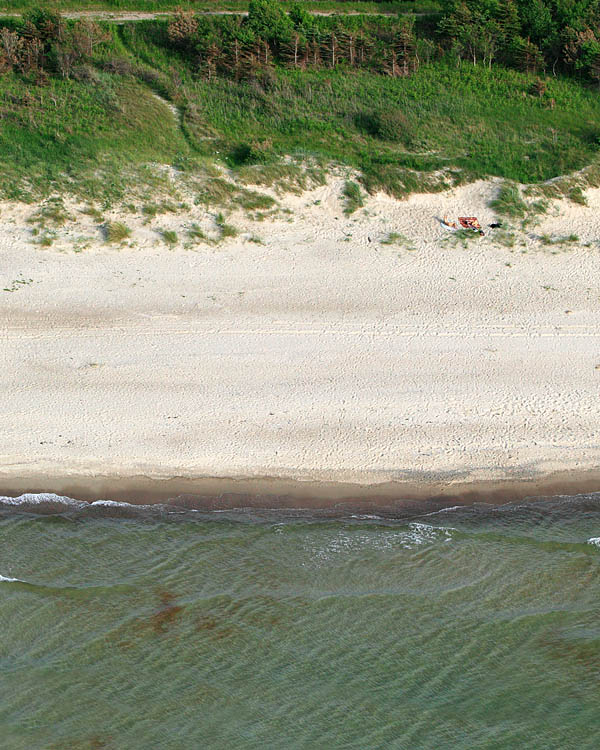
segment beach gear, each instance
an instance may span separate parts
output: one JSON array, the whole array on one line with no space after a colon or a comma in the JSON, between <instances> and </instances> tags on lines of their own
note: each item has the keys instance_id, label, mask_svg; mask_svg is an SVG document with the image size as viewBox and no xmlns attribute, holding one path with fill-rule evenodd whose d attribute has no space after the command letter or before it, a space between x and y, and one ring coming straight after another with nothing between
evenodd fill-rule
<instances>
[{"instance_id":1,"label":"beach gear","mask_svg":"<svg viewBox=\"0 0 600 750\"><path fill-rule=\"evenodd\" d=\"M466 229L470 229L474 231L481 231L481 225L476 217L459 217L458 220L462 227Z\"/></svg>"}]
</instances>

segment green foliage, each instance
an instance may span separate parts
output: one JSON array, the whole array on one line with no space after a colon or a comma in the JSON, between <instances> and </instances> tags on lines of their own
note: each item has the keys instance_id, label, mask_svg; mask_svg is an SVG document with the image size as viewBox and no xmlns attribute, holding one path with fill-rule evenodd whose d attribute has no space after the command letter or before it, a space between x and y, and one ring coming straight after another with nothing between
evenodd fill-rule
<instances>
[{"instance_id":1,"label":"green foliage","mask_svg":"<svg viewBox=\"0 0 600 750\"><path fill-rule=\"evenodd\" d=\"M120 198L132 187L152 184L156 176L143 165L152 161L168 163L181 148L188 148L183 137L169 120L165 121L160 103L141 84L102 72L98 83L90 84L72 80L50 79L45 86L31 86L14 73L0 75L0 197L28 201L37 200L53 192L71 192L92 201Z\"/></svg>"},{"instance_id":2,"label":"green foliage","mask_svg":"<svg viewBox=\"0 0 600 750\"><path fill-rule=\"evenodd\" d=\"M142 207L142 212L147 219L148 220L155 218L158 212L158 206L153 203L148 204L144 204Z\"/></svg>"},{"instance_id":3,"label":"green foliage","mask_svg":"<svg viewBox=\"0 0 600 750\"><path fill-rule=\"evenodd\" d=\"M467 249L475 240L480 239L481 235L477 232L467 229L460 229L453 232L444 238L443 242L451 244L452 246L456 246L460 245L463 249Z\"/></svg>"},{"instance_id":4,"label":"green foliage","mask_svg":"<svg viewBox=\"0 0 600 750\"><path fill-rule=\"evenodd\" d=\"M239 230L235 227L227 223L223 223L220 227L220 235L221 239L235 237L239 235Z\"/></svg>"},{"instance_id":5,"label":"green foliage","mask_svg":"<svg viewBox=\"0 0 600 750\"><path fill-rule=\"evenodd\" d=\"M273 159L273 154L269 147L269 143L242 143L236 144L229 154L229 162L233 167L265 163Z\"/></svg>"},{"instance_id":6,"label":"green foliage","mask_svg":"<svg viewBox=\"0 0 600 750\"><path fill-rule=\"evenodd\" d=\"M61 12L74 11L109 11L113 13L138 11L149 12L157 12L174 11L179 8L187 11L206 12L215 11L215 0L60 0ZM340 13L413 13L435 13L440 9L437 0L301 0L296 4L304 10L336 11ZM40 6L39 0L3 0L1 8L12 13L22 12ZM218 10L223 10L243 12L248 11L248 0L219 0Z\"/></svg>"},{"instance_id":7,"label":"green foliage","mask_svg":"<svg viewBox=\"0 0 600 750\"><path fill-rule=\"evenodd\" d=\"M221 178L213 178L206 181L198 193L196 199L196 203L203 204L207 207L213 205L227 205L232 201L233 197L237 190L236 186L233 183Z\"/></svg>"},{"instance_id":8,"label":"green foliage","mask_svg":"<svg viewBox=\"0 0 600 750\"><path fill-rule=\"evenodd\" d=\"M504 247L511 248L515 246L517 238L514 232L503 230L495 231L493 235L493 240Z\"/></svg>"},{"instance_id":9,"label":"green foliage","mask_svg":"<svg viewBox=\"0 0 600 750\"><path fill-rule=\"evenodd\" d=\"M305 33L315 27L314 16L309 13L299 2L295 2L290 6L289 17L295 29Z\"/></svg>"},{"instance_id":10,"label":"green foliage","mask_svg":"<svg viewBox=\"0 0 600 750\"><path fill-rule=\"evenodd\" d=\"M192 178L201 171L205 179L196 181L198 201L207 205L238 205L251 211L269 209L270 197L238 189L208 166L214 159L232 168L235 180L296 190L321 182L329 162L347 164L359 173L358 181L369 193L381 189L400 197L417 190L438 190L493 174L515 182L538 183L593 163L600 147L600 102L593 90L560 76L547 78L494 66L461 65L436 58L405 77L392 74L390 51L400 54L407 21L383 17L310 17L311 31L303 7L293 8L290 20L276 3L257 0L252 13L254 28L271 23L276 30L269 63L253 62L237 72L230 67L232 41L253 33L249 21L231 17L199 17L190 25L191 46L182 48L169 41L169 20L101 25L100 41L86 58L85 73L63 65L66 75L59 74L59 51L68 52L74 23L65 24L64 43L50 35L51 50L27 76L13 68L0 75L0 197L32 201L67 190L93 203L133 199L141 203L166 180L165 173L149 164L174 164ZM289 23L303 29L301 37L319 48L337 38L344 47L332 70L322 62L306 70L289 64L289 43L283 42ZM522 31L508 1L496 23L515 37ZM347 40L352 36L356 61L361 38L370 51L363 66L350 62ZM53 26L32 15L31 26L41 38ZM494 3L467 4L470 13L492 13ZM173 117L154 92L176 104L181 117ZM6 27L19 30L19 21L11 20Z\"/></svg>"},{"instance_id":11,"label":"green foliage","mask_svg":"<svg viewBox=\"0 0 600 750\"><path fill-rule=\"evenodd\" d=\"M497 198L492 201L490 205L497 213L512 218L522 218L526 216L528 208L526 203L522 198L519 189L517 185L509 183L504 183L501 187Z\"/></svg>"},{"instance_id":12,"label":"green foliage","mask_svg":"<svg viewBox=\"0 0 600 750\"><path fill-rule=\"evenodd\" d=\"M43 227L48 223L58 227L62 226L68 221L74 218L68 214L61 198L50 198L45 205L42 205L29 220L32 223L37 223Z\"/></svg>"},{"instance_id":13,"label":"green foliage","mask_svg":"<svg viewBox=\"0 0 600 750\"><path fill-rule=\"evenodd\" d=\"M250 0L248 8L248 12L247 23L250 30L255 34L257 38L270 42L285 42L290 39L293 27L292 21L288 15L281 7L280 3L275 0Z\"/></svg>"},{"instance_id":14,"label":"green foliage","mask_svg":"<svg viewBox=\"0 0 600 750\"><path fill-rule=\"evenodd\" d=\"M586 197L583 192L581 186L575 186L569 191L568 196L571 201L580 205L584 206L588 205Z\"/></svg>"},{"instance_id":15,"label":"green foliage","mask_svg":"<svg viewBox=\"0 0 600 750\"><path fill-rule=\"evenodd\" d=\"M591 77L600 55L599 0L510 0L442 0L443 15L439 27L448 48L455 57L490 63L495 59L512 66L531 72L542 70L548 65Z\"/></svg>"},{"instance_id":16,"label":"green foliage","mask_svg":"<svg viewBox=\"0 0 600 750\"><path fill-rule=\"evenodd\" d=\"M241 207L248 211L266 210L272 208L276 202L271 196L253 191L243 190L238 193L234 201Z\"/></svg>"},{"instance_id":17,"label":"green foliage","mask_svg":"<svg viewBox=\"0 0 600 750\"><path fill-rule=\"evenodd\" d=\"M567 235L559 237L554 237L548 234L544 234L540 236L540 240L542 244L547 246L564 245L579 243L580 240L578 235L574 234Z\"/></svg>"},{"instance_id":18,"label":"green foliage","mask_svg":"<svg viewBox=\"0 0 600 750\"><path fill-rule=\"evenodd\" d=\"M380 110L365 118L368 131L373 135L385 141L400 142L408 146L414 141L414 130L408 118L400 110L392 108L386 108Z\"/></svg>"},{"instance_id":19,"label":"green foliage","mask_svg":"<svg viewBox=\"0 0 600 750\"><path fill-rule=\"evenodd\" d=\"M39 237L38 244L43 247L50 247L54 242L56 238L55 233L51 232L45 232Z\"/></svg>"},{"instance_id":20,"label":"green foliage","mask_svg":"<svg viewBox=\"0 0 600 750\"><path fill-rule=\"evenodd\" d=\"M297 163L277 161L269 164L245 166L237 169L235 174L238 180L242 182L256 185L272 187L281 191L298 193L310 187L324 184L326 179L324 169L309 162Z\"/></svg>"},{"instance_id":21,"label":"green foliage","mask_svg":"<svg viewBox=\"0 0 600 750\"><path fill-rule=\"evenodd\" d=\"M360 187L356 182L350 181L346 181L343 191L343 194L345 198L345 202L344 213L348 215L352 213L364 205L362 194Z\"/></svg>"},{"instance_id":22,"label":"green foliage","mask_svg":"<svg viewBox=\"0 0 600 750\"><path fill-rule=\"evenodd\" d=\"M165 200L163 200L157 203L145 203L142 207L142 213L146 218L146 224L153 219L159 214L168 212L173 213L177 213L180 207L172 202Z\"/></svg>"},{"instance_id":23,"label":"green foliage","mask_svg":"<svg viewBox=\"0 0 600 750\"><path fill-rule=\"evenodd\" d=\"M381 245L397 245L401 246L410 251L416 250L415 246L409 238L404 235L404 234L392 231L387 234L381 241Z\"/></svg>"},{"instance_id":24,"label":"green foliage","mask_svg":"<svg viewBox=\"0 0 600 750\"><path fill-rule=\"evenodd\" d=\"M548 79L548 93L557 102L554 110L526 97L531 81L527 75L498 68L473 67L460 70L438 63L423 67L409 79L393 79L359 71L351 76L328 72L278 70L272 90L258 94L250 81L195 81L187 86L187 94L218 136L213 143L216 150L229 154L228 143L267 143L272 159L290 154L299 157L316 154L320 159L339 161L357 167L365 176L365 184L379 190L393 185L392 193L400 195L426 186L420 174L448 169L450 183L477 176L496 175L520 182L538 182L588 165L598 149L592 138L593 123L600 114L600 102L596 96L575 83ZM394 109L406 114L419 134L419 153L408 153L393 142L386 142L367 132L359 121L367 106L371 111ZM206 140L198 144L209 153ZM237 168L240 174L252 164Z\"/></svg>"}]
</instances>

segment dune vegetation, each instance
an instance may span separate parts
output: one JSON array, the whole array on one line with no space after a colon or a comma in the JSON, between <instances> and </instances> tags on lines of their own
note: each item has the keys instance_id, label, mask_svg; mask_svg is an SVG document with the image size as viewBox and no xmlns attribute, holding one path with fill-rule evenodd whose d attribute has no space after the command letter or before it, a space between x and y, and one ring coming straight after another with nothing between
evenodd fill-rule
<instances>
[{"instance_id":1,"label":"dune vegetation","mask_svg":"<svg viewBox=\"0 0 600 750\"><path fill-rule=\"evenodd\" d=\"M31 200L61 190L92 200L119 200L133 190L146 191L165 179L157 165L172 165L184 173L218 178L212 165L218 162L242 182L298 188L333 165L346 165L366 191L384 190L400 198L416 190L438 190L482 177L495 176L522 183L536 183L589 166L588 180L598 180L597 158L600 147L600 100L597 81L596 31L587 25L593 2L582 3L580 30L568 28L553 38L551 49L538 46L525 55L521 43L527 22L518 16L519 4L507 0L489 23L468 8L478 3L447 4L437 17L311 16L302 5L289 5L289 13L270 0L252 0L248 17L203 16L180 10L172 17L118 23L108 20L66 19L51 11L35 9L2 20L0 32L0 194L5 198ZM505 20L509 5L517 14ZM167 8L169 3L147 3Z\"/></svg>"}]
</instances>

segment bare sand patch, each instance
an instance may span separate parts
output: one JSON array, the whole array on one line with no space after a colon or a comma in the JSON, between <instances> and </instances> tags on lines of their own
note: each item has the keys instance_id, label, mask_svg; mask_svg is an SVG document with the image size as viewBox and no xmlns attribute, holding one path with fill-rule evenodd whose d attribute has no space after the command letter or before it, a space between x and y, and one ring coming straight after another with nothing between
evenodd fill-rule
<instances>
[{"instance_id":1,"label":"bare sand patch","mask_svg":"<svg viewBox=\"0 0 600 750\"><path fill-rule=\"evenodd\" d=\"M436 195L415 195L403 202L377 195L350 217L343 214L342 176L302 195L278 197L278 210L265 222L252 221L238 209L226 217L240 234L211 244L187 240L192 224L217 237L213 211L194 205L152 218L111 208L104 219L126 222L132 234L123 244L108 245L93 218L66 201L66 209L77 218L58 229L51 247L36 245L28 219L33 207L0 205L0 389L2 399L0 482L31 476L63 476L261 478L373 485L431 480L445 485L537 478L561 472L584 473L599 465L600 295L596 281L600 259L600 190L587 190L588 207L555 201L537 227L515 228L512 247L499 243L493 230L484 237L460 243L440 226L441 216L476 215L485 227L497 218L489 205L499 184L485 181ZM579 237L567 244L543 244L543 235ZM165 230L177 234L177 245L164 242Z\"/></svg>"}]
</instances>

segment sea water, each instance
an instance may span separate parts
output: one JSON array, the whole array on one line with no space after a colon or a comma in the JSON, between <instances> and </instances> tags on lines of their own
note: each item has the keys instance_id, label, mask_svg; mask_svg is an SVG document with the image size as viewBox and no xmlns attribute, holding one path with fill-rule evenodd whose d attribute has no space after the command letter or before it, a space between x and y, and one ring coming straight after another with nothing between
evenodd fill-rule
<instances>
[{"instance_id":1,"label":"sea water","mask_svg":"<svg viewBox=\"0 0 600 750\"><path fill-rule=\"evenodd\" d=\"M546 499L504 506L481 505L396 518L275 511L196 512L177 508L83 503L47 495L0 500L0 746L3 750L282 749L562 749L600 748L600 494Z\"/></svg>"}]
</instances>

